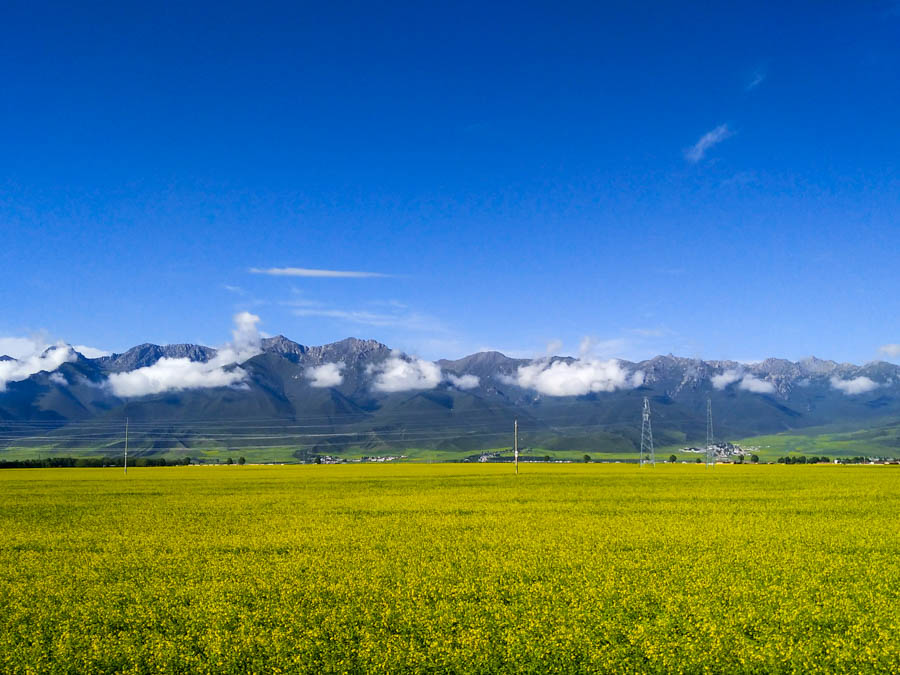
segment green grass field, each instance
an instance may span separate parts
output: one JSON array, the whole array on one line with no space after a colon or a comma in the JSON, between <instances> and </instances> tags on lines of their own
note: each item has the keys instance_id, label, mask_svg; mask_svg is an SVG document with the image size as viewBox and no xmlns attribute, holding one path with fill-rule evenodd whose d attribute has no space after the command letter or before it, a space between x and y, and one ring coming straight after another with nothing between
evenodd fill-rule
<instances>
[{"instance_id":1,"label":"green grass field","mask_svg":"<svg viewBox=\"0 0 900 675\"><path fill-rule=\"evenodd\" d=\"M886 466L733 466L523 465L517 478L509 465L404 465L185 467L129 470L105 469L11 470L0 472L0 672L586 672L896 672L900 648L900 469Z\"/></svg>"}]
</instances>

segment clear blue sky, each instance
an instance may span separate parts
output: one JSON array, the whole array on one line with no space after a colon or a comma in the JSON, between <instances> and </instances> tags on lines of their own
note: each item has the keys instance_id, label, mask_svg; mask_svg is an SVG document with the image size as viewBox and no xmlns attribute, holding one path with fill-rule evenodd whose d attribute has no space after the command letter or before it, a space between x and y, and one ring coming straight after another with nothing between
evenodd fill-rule
<instances>
[{"instance_id":1,"label":"clear blue sky","mask_svg":"<svg viewBox=\"0 0 900 675\"><path fill-rule=\"evenodd\" d=\"M878 358L880 345L899 342L898 281L900 198L900 6L896 2L767 3L542 3L245 3L41 5L5 3L0 31L0 337L35 333L117 351L142 341L222 343L238 309L259 314L263 330L314 345L352 335L370 337L433 359L492 347L516 354L542 353L548 341L561 340L558 352L576 353L582 336L594 336L601 355L637 358L667 352L708 358L823 357L860 362ZM381 273L385 277L335 278L257 274L249 270L289 267Z\"/></svg>"}]
</instances>

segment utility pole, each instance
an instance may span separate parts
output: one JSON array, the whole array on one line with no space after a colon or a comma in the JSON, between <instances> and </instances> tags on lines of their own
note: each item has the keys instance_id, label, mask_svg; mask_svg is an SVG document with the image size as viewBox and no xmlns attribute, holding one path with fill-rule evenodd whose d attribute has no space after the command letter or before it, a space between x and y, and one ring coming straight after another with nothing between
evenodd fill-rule
<instances>
[{"instance_id":1,"label":"utility pole","mask_svg":"<svg viewBox=\"0 0 900 675\"><path fill-rule=\"evenodd\" d=\"M516 475L518 475L518 448L517 425L517 419L515 419L514 424L514 449L515 471Z\"/></svg>"},{"instance_id":2,"label":"utility pole","mask_svg":"<svg viewBox=\"0 0 900 675\"><path fill-rule=\"evenodd\" d=\"M655 466L655 452L653 442L649 400L648 397L643 397L641 440L639 467L643 466L648 461L652 466ZM649 456L649 460L645 460L645 453Z\"/></svg>"},{"instance_id":3,"label":"utility pole","mask_svg":"<svg viewBox=\"0 0 900 675\"><path fill-rule=\"evenodd\" d=\"M711 399L707 398L707 429L706 433L707 437L707 443L706 464L707 468L714 465L715 461L714 448L714 440L712 420Z\"/></svg>"},{"instance_id":4,"label":"utility pole","mask_svg":"<svg viewBox=\"0 0 900 675\"><path fill-rule=\"evenodd\" d=\"M126 417L125 432L125 440L124 463L124 472L127 476L127 462L128 440L128 417Z\"/></svg>"}]
</instances>

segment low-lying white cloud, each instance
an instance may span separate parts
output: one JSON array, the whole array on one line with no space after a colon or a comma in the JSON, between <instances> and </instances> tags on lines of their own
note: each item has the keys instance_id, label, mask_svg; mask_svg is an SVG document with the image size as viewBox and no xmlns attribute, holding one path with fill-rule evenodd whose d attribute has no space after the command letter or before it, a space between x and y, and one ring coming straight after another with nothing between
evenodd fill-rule
<instances>
[{"instance_id":1,"label":"low-lying white cloud","mask_svg":"<svg viewBox=\"0 0 900 675\"><path fill-rule=\"evenodd\" d=\"M342 361L335 363L326 363L316 367L306 368L305 375L310 381L310 386L320 388L339 386L343 381L343 376L342 371L345 365Z\"/></svg>"},{"instance_id":2,"label":"low-lying white cloud","mask_svg":"<svg viewBox=\"0 0 900 675\"><path fill-rule=\"evenodd\" d=\"M462 390L467 390L479 386L480 382L480 377L470 374L459 376L449 374L446 379L455 387Z\"/></svg>"},{"instance_id":3,"label":"low-lying white cloud","mask_svg":"<svg viewBox=\"0 0 900 675\"><path fill-rule=\"evenodd\" d=\"M900 357L900 344L896 343L882 345L879 349L880 353L891 358L895 358Z\"/></svg>"},{"instance_id":4,"label":"low-lying white cloud","mask_svg":"<svg viewBox=\"0 0 900 675\"><path fill-rule=\"evenodd\" d=\"M711 377L711 382L714 388L721 390L733 383L739 381L742 377L742 372L735 369L725 370L723 373Z\"/></svg>"},{"instance_id":5,"label":"low-lying white cloud","mask_svg":"<svg viewBox=\"0 0 900 675\"><path fill-rule=\"evenodd\" d=\"M8 337L0 337L0 356L4 355L19 360L25 359L35 354L39 354L46 350L49 345L43 336L33 337L20 337L10 336Z\"/></svg>"},{"instance_id":6,"label":"low-lying white cloud","mask_svg":"<svg viewBox=\"0 0 900 675\"><path fill-rule=\"evenodd\" d=\"M772 393L775 391L775 385L771 382L756 377L748 373L744 373L741 369L727 369L723 373L715 375L710 378L712 384L715 389L722 390L734 383L738 383L738 388L743 390L761 394Z\"/></svg>"},{"instance_id":7,"label":"low-lying white cloud","mask_svg":"<svg viewBox=\"0 0 900 675\"><path fill-rule=\"evenodd\" d=\"M743 376L738 386L741 389L755 393L772 393L775 391L775 387L773 383L748 374Z\"/></svg>"},{"instance_id":8,"label":"low-lying white cloud","mask_svg":"<svg viewBox=\"0 0 900 675\"><path fill-rule=\"evenodd\" d=\"M49 381L60 386L66 386L68 383L65 377L62 373L57 371L52 373L49 377Z\"/></svg>"},{"instance_id":9,"label":"low-lying white cloud","mask_svg":"<svg viewBox=\"0 0 900 675\"><path fill-rule=\"evenodd\" d=\"M853 395L865 393L874 390L880 386L878 383L865 376L858 377L845 380L835 377L830 378L831 386L847 395Z\"/></svg>"},{"instance_id":10,"label":"low-lying white cloud","mask_svg":"<svg viewBox=\"0 0 900 675\"><path fill-rule=\"evenodd\" d=\"M692 163L696 163L702 160L705 156L708 150L735 134L726 124L722 124L705 134L691 147L685 151L685 156L688 161Z\"/></svg>"},{"instance_id":11,"label":"low-lying white cloud","mask_svg":"<svg viewBox=\"0 0 900 675\"><path fill-rule=\"evenodd\" d=\"M33 374L45 371L50 372L55 371L64 363L76 360L77 356L69 345L61 341L47 347L41 338L4 338L3 349L1 351L14 359L0 361L0 391L4 391L8 383L25 380Z\"/></svg>"},{"instance_id":12,"label":"low-lying white cloud","mask_svg":"<svg viewBox=\"0 0 900 675\"><path fill-rule=\"evenodd\" d=\"M233 341L220 348L212 359L206 362L192 361L187 358L163 358L152 365L126 372L111 374L108 379L108 386L117 397L128 398L175 391L233 386L240 384L246 377L246 372L235 365L243 362L260 353L260 336L257 326L259 317L248 312L242 312L234 316L235 327L232 332Z\"/></svg>"},{"instance_id":13,"label":"low-lying white cloud","mask_svg":"<svg viewBox=\"0 0 900 675\"><path fill-rule=\"evenodd\" d=\"M604 361L587 359L570 361L558 360L550 362L546 361L537 361L518 368L515 375L504 379L523 388L532 389L542 394L553 396L575 396L595 392L610 392L620 389L630 389L643 385L644 375L641 370L630 374L616 358Z\"/></svg>"},{"instance_id":14,"label":"low-lying white cloud","mask_svg":"<svg viewBox=\"0 0 900 675\"><path fill-rule=\"evenodd\" d=\"M389 393L403 391L432 389L440 384L443 379L442 371L437 364L415 357L407 357L395 352L386 360L378 364L372 364L367 368L367 372L374 376L373 390Z\"/></svg>"}]
</instances>

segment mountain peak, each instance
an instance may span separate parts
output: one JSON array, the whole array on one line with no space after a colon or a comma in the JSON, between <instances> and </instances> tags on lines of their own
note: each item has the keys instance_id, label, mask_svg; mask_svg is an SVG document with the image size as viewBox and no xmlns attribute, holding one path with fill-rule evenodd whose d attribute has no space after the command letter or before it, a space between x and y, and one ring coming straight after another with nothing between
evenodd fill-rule
<instances>
[{"instance_id":1,"label":"mountain peak","mask_svg":"<svg viewBox=\"0 0 900 675\"><path fill-rule=\"evenodd\" d=\"M115 372L124 372L152 365L163 358L186 358L192 361L206 362L215 356L217 349L195 344L171 344L163 346L150 343L145 343L132 348L121 354L116 353L111 355L93 359L105 370Z\"/></svg>"},{"instance_id":2,"label":"mountain peak","mask_svg":"<svg viewBox=\"0 0 900 675\"><path fill-rule=\"evenodd\" d=\"M308 348L300 344L289 339L283 335L279 335L269 338L265 338L261 340L261 346L263 351L276 353L287 356L292 355L301 356L307 352Z\"/></svg>"}]
</instances>

